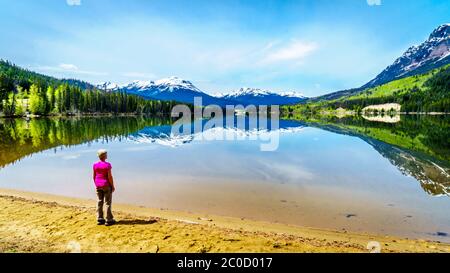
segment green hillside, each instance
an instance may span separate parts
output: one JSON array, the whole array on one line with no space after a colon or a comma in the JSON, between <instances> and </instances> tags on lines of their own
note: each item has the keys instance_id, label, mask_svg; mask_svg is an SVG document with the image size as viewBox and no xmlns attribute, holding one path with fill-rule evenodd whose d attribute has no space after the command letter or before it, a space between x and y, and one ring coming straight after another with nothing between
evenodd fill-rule
<instances>
[{"instance_id":1,"label":"green hillside","mask_svg":"<svg viewBox=\"0 0 450 273\"><path fill-rule=\"evenodd\" d=\"M403 112L450 112L450 64L423 74L408 77L397 80L375 87L366 89L357 94L345 96L338 99L330 100L326 100L315 102L311 102L301 105L283 107L284 111L297 112L314 112L322 110L333 110L341 107L342 108L359 112L366 106L387 103L397 103L401 105Z\"/></svg>"},{"instance_id":2,"label":"green hillside","mask_svg":"<svg viewBox=\"0 0 450 273\"><path fill-rule=\"evenodd\" d=\"M13 82L20 85L24 88L28 89L31 83L45 83L49 85L58 85L66 83L72 86L79 87L84 90L89 89L94 89L95 87L87 82L82 81L74 79L59 79L41 74L25 69L15 65L11 62L0 59L0 71L1 75L9 78Z\"/></svg>"},{"instance_id":3,"label":"green hillside","mask_svg":"<svg viewBox=\"0 0 450 273\"><path fill-rule=\"evenodd\" d=\"M105 92L97 89L92 85L86 82L72 79L58 79L21 68L7 61L0 60L0 117L24 116L28 113L45 116L50 115L75 115L105 113L120 114L168 114L176 103L170 101L148 100L138 96L132 95L122 92Z\"/></svg>"}]
</instances>

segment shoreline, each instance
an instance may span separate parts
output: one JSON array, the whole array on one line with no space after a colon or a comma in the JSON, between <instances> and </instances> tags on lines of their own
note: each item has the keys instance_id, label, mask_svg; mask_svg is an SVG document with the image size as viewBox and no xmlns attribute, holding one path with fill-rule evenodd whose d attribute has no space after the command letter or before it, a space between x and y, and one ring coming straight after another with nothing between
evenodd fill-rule
<instances>
[{"instance_id":1,"label":"shoreline","mask_svg":"<svg viewBox=\"0 0 450 273\"><path fill-rule=\"evenodd\" d=\"M22 118L26 119L39 118L68 118L109 117L170 117L170 113L165 113L161 112L156 114L134 113L106 113L94 112L92 113L70 114L60 114L38 115L31 114L25 115L16 115L8 116L0 115L0 119L17 119ZM354 111L344 109L343 111L334 110L330 111L325 110L319 112L319 115L326 116L332 115L333 116L339 116L343 115L348 116L363 116L364 113L359 114ZM450 115L450 112L409 112L395 111L395 115L409 115L432 116L443 116ZM285 113L287 114L306 114L313 115L313 112L294 111L290 112ZM381 116L380 114L373 116ZM383 115L388 116L388 113ZM287 106L285 105L279 105L282 106ZM280 114L282 112L280 109Z\"/></svg>"},{"instance_id":2,"label":"shoreline","mask_svg":"<svg viewBox=\"0 0 450 273\"><path fill-rule=\"evenodd\" d=\"M339 112L338 110L332 110L328 111L328 110L319 111L316 113L313 112L295 111L285 113L288 115L291 114L302 114L324 116L337 116L341 115L352 116L362 116L366 113L362 112L359 114L355 111L349 110L345 110ZM404 115L409 115L430 116L445 116L450 115L450 112L394 112L394 116L397 115L403 116ZM377 114L379 115L372 115L375 116L381 116L381 114ZM390 115L386 113L385 113L384 115Z\"/></svg>"},{"instance_id":3,"label":"shoreline","mask_svg":"<svg viewBox=\"0 0 450 273\"><path fill-rule=\"evenodd\" d=\"M102 113L93 113L71 114L60 114L38 115L30 114L26 115L22 115L4 116L0 115L0 118L5 119L19 119L24 118L22 119L45 118L78 118L101 117L170 117L170 113L144 114L146 113Z\"/></svg>"},{"instance_id":4,"label":"shoreline","mask_svg":"<svg viewBox=\"0 0 450 273\"><path fill-rule=\"evenodd\" d=\"M118 224L111 227L97 226L95 219L95 200L83 199L6 189L0 189L0 204L3 208L0 212L0 252L333 252L369 252L366 245L372 241L380 242L381 252L450 252L450 244L442 243L436 241L409 239L389 236L302 227L284 224L264 222L228 217L150 208L123 204L112 204Z\"/></svg>"}]
</instances>

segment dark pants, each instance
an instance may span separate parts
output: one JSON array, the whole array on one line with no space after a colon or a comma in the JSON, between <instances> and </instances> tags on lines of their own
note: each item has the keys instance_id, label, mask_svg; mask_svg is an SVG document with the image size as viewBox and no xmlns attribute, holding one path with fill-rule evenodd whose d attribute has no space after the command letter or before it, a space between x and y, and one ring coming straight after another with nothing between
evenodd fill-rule
<instances>
[{"instance_id":1,"label":"dark pants","mask_svg":"<svg viewBox=\"0 0 450 273\"><path fill-rule=\"evenodd\" d=\"M106 211L107 209L106 221L112 221L114 218L112 212L112 191L111 187L108 186L106 187L97 188L97 192L98 202L97 208L98 220L102 220L104 219L103 214L104 216L103 210L103 206L105 202L106 204Z\"/></svg>"}]
</instances>

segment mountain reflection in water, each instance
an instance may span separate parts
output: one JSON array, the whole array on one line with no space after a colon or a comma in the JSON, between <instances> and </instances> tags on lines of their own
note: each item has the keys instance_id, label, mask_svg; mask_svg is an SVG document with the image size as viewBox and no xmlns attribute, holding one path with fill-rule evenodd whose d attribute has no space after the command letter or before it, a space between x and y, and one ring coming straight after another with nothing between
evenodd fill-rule
<instances>
[{"instance_id":1,"label":"mountain reflection in water","mask_svg":"<svg viewBox=\"0 0 450 273\"><path fill-rule=\"evenodd\" d=\"M40 151L65 147L98 141L107 142L111 140L128 141L144 143L152 143L174 147L189 144L207 134L212 135L220 135L228 132L246 138L264 133L293 133L301 131L304 127L314 127L337 134L360 138L372 147L405 175L413 177L418 181L425 192L432 196L449 195L450 185L450 177L449 173L450 159L449 148L450 131L449 118L445 116L441 117L402 116L401 120L397 123L385 123L361 118L347 117L342 119L330 118L326 119L308 118L296 118L296 120L280 120L278 129L273 129L268 126L252 128L247 118L245 128L238 128L235 121L233 126L227 127L225 122L220 126L195 133L192 127L192 134L172 135L172 128L173 120L166 118L125 117L72 118L8 119L0 119L0 168L4 168L8 165Z\"/></svg>"}]
</instances>

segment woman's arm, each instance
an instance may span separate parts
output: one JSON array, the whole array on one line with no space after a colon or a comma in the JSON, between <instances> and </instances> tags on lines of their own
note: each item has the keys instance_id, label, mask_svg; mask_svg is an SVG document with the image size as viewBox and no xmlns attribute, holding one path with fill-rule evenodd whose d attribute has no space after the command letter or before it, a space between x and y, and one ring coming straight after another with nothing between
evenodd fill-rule
<instances>
[{"instance_id":1,"label":"woman's arm","mask_svg":"<svg viewBox=\"0 0 450 273\"><path fill-rule=\"evenodd\" d=\"M108 182L110 183L112 190L113 193L115 191L115 187L113 178L111 168L108 172Z\"/></svg>"},{"instance_id":2,"label":"woman's arm","mask_svg":"<svg viewBox=\"0 0 450 273\"><path fill-rule=\"evenodd\" d=\"M95 183L96 174L95 169L96 168L93 168L93 179Z\"/></svg>"}]
</instances>

